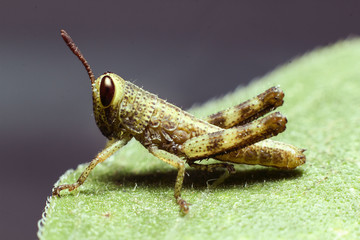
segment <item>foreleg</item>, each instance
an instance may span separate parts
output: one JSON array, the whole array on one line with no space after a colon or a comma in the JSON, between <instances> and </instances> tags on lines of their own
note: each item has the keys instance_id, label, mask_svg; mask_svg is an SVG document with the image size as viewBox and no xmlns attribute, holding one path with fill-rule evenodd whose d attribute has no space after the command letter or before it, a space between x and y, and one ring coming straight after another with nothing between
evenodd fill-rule
<instances>
[{"instance_id":1,"label":"foreleg","mask_svg":"<svg viewBox=\"0 0 360 240\"><path fill-rule=\"evenodd\" d=\"M65 189L67 189L71 191L82 185L89 175L92 170L94 169L97 164L102 162L105 160L122 147L128 142L130 138L126 138L116 141L109 141L109 143L111 142L112 144L108 146L102 151L92 160L88 166L82 173L76 182L72 184L65 184L58 186L53 189L52 195L55 196L60 196L60 192Z\"/></svg>"}]
</instances>

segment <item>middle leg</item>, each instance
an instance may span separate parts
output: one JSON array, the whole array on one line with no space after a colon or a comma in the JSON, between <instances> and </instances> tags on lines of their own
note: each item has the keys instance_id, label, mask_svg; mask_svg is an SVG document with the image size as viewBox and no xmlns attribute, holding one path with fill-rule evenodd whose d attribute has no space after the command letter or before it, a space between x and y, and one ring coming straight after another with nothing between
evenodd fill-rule
<instances>
[{"instance_id":1,"label":"middle leg","mask_svg":"<svg viewBox=\"0 0 360 240\"><path fill-rule=\"evenodd\" d=\"M149 146L149 151L155 156L167 163L178 169L178 172L175 185L174 196L177 202L180 206L180 210L185 214L188 213L190 204L185 201L185 200L181 198L181 190L185 173L185 161L180 158L177 156L166 151L159 149L155 146Z\"/></svg>"}]
</instances>

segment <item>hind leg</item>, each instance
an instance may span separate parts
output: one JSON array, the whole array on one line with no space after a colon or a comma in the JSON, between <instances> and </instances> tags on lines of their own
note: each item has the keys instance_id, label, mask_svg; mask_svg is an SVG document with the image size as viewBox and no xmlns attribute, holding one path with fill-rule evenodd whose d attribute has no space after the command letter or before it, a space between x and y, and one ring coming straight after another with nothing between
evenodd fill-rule
<instances>
[{"instance_id":1,"label":"hind leg","mask_svg":"<svg viewBox=\"0 0 360 240\"><path fill-rule=\"evenodd\" d=\"M233 164L225 163L204 164L200 164L190 161L188 162L187 162L189 166L200 170L211 172L213 172L214 169L218 168L222 168L226 169L224 173L218 178L209 186L207 187L212 188L213 188L224 182L224 180L230 176L230 174L234 174L236 172Z\"/></svg>"},{"instance_id":2,"label":"hind leg","mask_svg":"<svg viewBox=\"0 0 360 240\"><path fill-rule=\"evenodd\" d=\"M205 171L212 172L217 168L226 168L229 173L234 173L235 171L233 164L223 163L204 164L199 164L192 161L189 161L187 162L189 166L199 170Z\"/></svg>"},{"instance_id":3,"label":"hind leg","mask_svg":"<svg viewBox=\"0 0 360 240\"><path fill-rule=\"evenodd\" d=\"M223 161L241 164L258 165L273 167L284 169L293 169L305 163L306 162L306 158L304 154L305 149L298 148L289 144L271 140L267 139L244 148L238 149L222 154L215 156L215 159Z\"/></svg>"},{"instance_id":4,"label":"hind leg","mask_svg":"<svg viewBox=\"0 0 360 240\"><path fill-rule=\"evenodd\" d=\"M238 126L252 121L258 118L275 109L283 104L283 100L284 94L282 90L277 87L273 87L255 97L244 102L238 105L208 116L204 120L212 124L226 129L230 128L234 126Z\"/></svg>"},{"instance_id":5,"label":"hind leg","mask_svg":"<svg viewBox=\"0 0 360 240\"><path fill-rule=\"evenodd\" d=\"M229 151L245 147L265 139L276 135L284 131L286 127L285 126L287 121L286 118L279 113L273 113L261 119L253 121L245 125L228 129L224 129L219 131L201 135L188 140L181 145L181 151L185 154L187 159L192 160L201 159L214 156L218 154L223 154Z\"/></svg>"}]
</instances>

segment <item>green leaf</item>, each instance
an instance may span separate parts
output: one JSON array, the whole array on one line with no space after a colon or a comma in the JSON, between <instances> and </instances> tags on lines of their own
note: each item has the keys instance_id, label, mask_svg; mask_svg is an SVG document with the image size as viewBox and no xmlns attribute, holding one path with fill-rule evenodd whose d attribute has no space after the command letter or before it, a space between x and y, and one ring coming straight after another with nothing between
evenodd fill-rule
<instances>
[{"instance_id":1,"label":"green leaf","mask_svg":"<svg viewBox=\"0 0 360 240\"><path fill-rule=\"evenodd\" d=\"M49 198L45 211L44 218L39 221L39 239L201 239L331 239L340 238L355 239L360 237L359 217L360 213L360 39L349 39L328 47L317 49L277 69L263 78L253 82L245 88L240 88L222 98L210 101L202 106L194 107L191 111L200 117L237 104L257 94L274 85L279 85L285 91L285 105L279 109L288 119L287 130L275 139L306 149L307 163L296 170L287 171L257 166L237 166L237 173L228 178L223 184L212 190L207 189L207 181L220 176L221 172L211 174L189 169L181 195L192 204L188 215L182 217L173 197L173 189L177 171L151 155L139 143L132 141L114 156L97 166L83 186L71 193L64 191L61 198ZM75 171L69 170L62 176L58 183L74 183L86 165L80 165Z\"/></svg>"}]
</instances>

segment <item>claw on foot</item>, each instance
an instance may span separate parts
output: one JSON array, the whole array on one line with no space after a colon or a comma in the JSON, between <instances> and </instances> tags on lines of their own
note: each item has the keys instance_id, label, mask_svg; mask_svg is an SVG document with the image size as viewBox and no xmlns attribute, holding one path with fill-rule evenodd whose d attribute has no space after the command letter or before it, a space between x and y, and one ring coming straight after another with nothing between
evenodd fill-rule
<instances>
[{"instance_id":1,"label":"claw on foot","mask_svg":"<svg viewBox=\"0 0 360 240\"><path fill-rule=\"evenodd\" d=\"M234 174L236 172L235 168L233 164L228 164L226 167L229 174Z\"/></svg>"},{"instance_id":2,"label":"claw on foot","mask_svg":"<svg viewBox=\"0 0 360 240\"><path fill-rule=\"evenodd\" d=\"M67 190L71 191L77 188L78 186L75 184L66 184L62 185L55 187L52 193L52 196L56 196L60 197L60 191L64 190L65 189L69 189Z\"/></svg>"},{"instance_id":3,"label":"claw on foot","mask_svg":"<svg viewBox=\"0 0 360 240\"><path fill-rule=\"evenodd\" d=\"M52 196L55 196L60 197L60 193L61 189L58 187L54 188L54 189L52 193Z\"/></svg>"},{"instance_id":4,"label":"claw on foot","mask_svg":"<svg viewBox=\"0 0 360 240\"><path fill-rule=\"evenodd\" d=\"M191 205L191 204L186 202L185 200L180 197L178 197L177 200L177 202L180 206L180 212L185 215L189 212L189 205Z\"/></svg>"}]
</instances>

